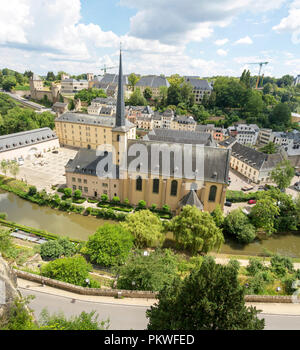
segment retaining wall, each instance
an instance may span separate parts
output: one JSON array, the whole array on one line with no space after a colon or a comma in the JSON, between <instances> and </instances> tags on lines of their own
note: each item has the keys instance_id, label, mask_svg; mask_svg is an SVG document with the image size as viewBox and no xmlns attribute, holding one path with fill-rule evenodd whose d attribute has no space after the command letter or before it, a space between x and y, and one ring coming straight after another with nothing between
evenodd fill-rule
<instances>
[{"instance_id":1,"label":"retaining wall","mask_svg":"<svg viewBox=\"0 0 300 350\"><path fill-rule=\"evenodd\" d=\"M34 282L40 283L52 287L68 291L76 294L97 296L118 297L136 298L155 299L158 294L157 292L141 291L118 290L114 289L108 289L88 288L77 286L67 283L55 280L23 271L18 270L14 270L17 276L17 277ZM277 295L273 296L261 295L245 295L245 302L270 303L293 303L292 296L281 296Z\"/></svg>"}]
</instances>

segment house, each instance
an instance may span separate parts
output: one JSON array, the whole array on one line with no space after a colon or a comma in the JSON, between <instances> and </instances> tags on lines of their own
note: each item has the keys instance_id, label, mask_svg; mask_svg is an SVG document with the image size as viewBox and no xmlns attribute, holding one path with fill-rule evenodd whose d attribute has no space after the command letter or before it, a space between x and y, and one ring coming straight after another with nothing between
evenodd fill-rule
<instances>
[{"instance_id":1,"label":"house","mask_svg":"<svg viewBox=\"0 0 300 350\"><path fill-rule=\"evenodd\" d=\"M61 81L61 93L64 94L75 94L79 92L84 89L89 89L88 80L82 80L70 79L66 79Z\"/></svg>"},{"instance_id":2,"label":"house","mask_svg":"<svg viewBox=\"0 0 300 350\"><path fill-rule=\"evenodd\" d=\"M56 102L52 107L52 109L56 114L58 116L62 114L63 114L68 111L68 103Z\"/></svg>"},{"instance_id":3,"label":"house","mask_svg":"<svg viewBox=\"0 0 300 350\"><path fill-rule=\"evenodd\" d=\"M268 155L258 151L252 148L248 147L237 142L231 147L232 151L230 163L231 168L238 172L244 176L252 182L257 183L269 182L271 173L274 168L285 159L284 155L280 153Z\"/></svg>"},{"instance_id":4,"label":"house","mask_svg":"<svg viewBox=\"0 0 300 350\"><path fill-rule=\"evenodd\" d=\"M231 127L228 128L230 135L237 138L237 142L241 144L248 145L255 145L257 142L258 137L259 133L259 127L255 124L249 124L251 125L243 124L238 124L238 125Z\"/></svg>"}]
</instances>

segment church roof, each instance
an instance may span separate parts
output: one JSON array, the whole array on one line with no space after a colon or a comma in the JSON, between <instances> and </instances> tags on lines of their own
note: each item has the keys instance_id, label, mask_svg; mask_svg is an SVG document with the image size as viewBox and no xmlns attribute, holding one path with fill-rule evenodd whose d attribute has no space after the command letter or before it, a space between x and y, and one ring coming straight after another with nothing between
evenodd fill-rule
<instances>
[{"instance_id":1,"label":"church roof","mask_svg":"<svg viewBox=\"0 0 300 350\"><path fill-rule=\"evenodd\" d=\"M204 207L197 194L196 191L192 190L190 190L187 195L184 196L179 203L179 206L182 207L187 206L185 205L195 206L199 209L204 211Z\"/></svg>"}]
</instances>

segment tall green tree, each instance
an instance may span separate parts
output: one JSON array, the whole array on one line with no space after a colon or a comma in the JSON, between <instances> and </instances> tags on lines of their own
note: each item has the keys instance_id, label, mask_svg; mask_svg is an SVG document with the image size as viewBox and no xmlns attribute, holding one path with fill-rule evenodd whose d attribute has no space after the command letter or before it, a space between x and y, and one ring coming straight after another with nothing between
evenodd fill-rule
<instances>
[{"instance_id":1,"label":"tall green tree","mask_svg":"<svg viewBox=\"0 0 300 350\"><path fill-rule=\"evenodd\" d=\"M247 215L243 213L241 209L237 209L230 212L226 217L224 221L224 230L229 234L235 237L239 242L244 243L251 243L256 237L256 231L255 227L251 224L250 220Z\"/></svg>"},{"instance_id":2,"label":"tall green tree","mask_svg":"<svg viewBox=\"0 0 300 350\"><path fill-rule=\"evenodd\" d=\"M5 76L2 81L2 86L5 91L10 91L17 85L17 81L15 77L13 76Z\"/></svg>"},{"instance_id":3,"label":"tall green tree","mask_svg":"<svg viewBox=\"0 0 300 350\"><path fill-rule=\"evenodd\" d=\"M127 216L125 222L121 223L122 227L133 235L134 239L134 243L137 248L157 247L161 245L163 241L164 237L163 232L164 229L160 218L149 210L141 210Z\"/></svg>"},{"instance_id":4,"label":"tall green tree","mask_svg":"<svg viewBox=\"0 0 300 350\"><path fill-rule=\"evenodd\" d=\"M129 105L134 106L143 106L147 105L147 102L145 98L141 92L140 88L135 88L137 89L133 92L128 101Z\"/></svg>"},{"instance_id":5,"label":"tall green tree","mask_svg":"<svg viewBox=\"0 0 300 350\"><path fill-rule=\"evenodd\" d=\"M211 215L207 212L202 212L194 206L187 205L183 209L180 214L172 219L168 227L173 232L176 242L183 245L185 249L189 250L194 254L200 252L207 253L213 249L219 249L224 242L224 238L221 229L217 227Z\"/></svg>"},{"instance_id":6,"label":"tall green tree","mask_svg":"<svg viewBox=\"0 0 300 350\"><path fill-rule=\"evenodd\" d=\"M280 103L276 105L270 115L269 119L270 123L274 126L279 126L281 125L285 127L289 126L291 122L291 111L289 107L286 103Z\"/></svg>"},{"instance_id":7,"label":"tall green tree","mask_svg":"<svg viewBox=\"0 0 300 350\"><path fill-rule=\"evenodd\" d=\"M295 175L295 170L292 166L289 160L285 160L277 165L275 169L271 172L271 177L272 181L274 181L280 190L284 190L290 186L292 180Z\"/></svg>"},{"instance_id":8,"label":"tall green tree","mask_svg":"<svg viewBox=\"0 0 300 350\"><path fill-rule=\"evenodd\" d=\"M259 229L263 229L266 233L268 235L270 235L276 231L275 226L274 228L275 221L275 217L279 215L280 212L278 206L273 202L275 201L269 198L265 198L265 199L258 200L256 204L252 209L250 215L251 221L255 227Z\"/></svg>"},{"instance_id":9,"label":"tall green tree","mask_svg":"<svg viewBox=\"0 0 300 350\"><path fill-rule=\"evenodd\" d=\"M138 82L141 79L133 73L131 73L128 77L128 81L130 86L132 90L133 92L135 88L135 86Z\"/></svg>"},{"instance_id":10,"label":"tall green tree","mask_svg":"<svg viewBox=\"0 0 300 350\"><path fill-rule=\"evenodd\" d=\"M158 295L158 302L147 311L147 318L149 318L148 330L184 330L263 330L265 324L264 320L259 320L257 316L260 311L245 305L245 288L241 286L238 280L238 270L235 265L217 265L211 257L207 257L203 261L200 268L196 269L187 277L182 281L178 278L174 281L172 285L164 288Z\"/></svg>"},{"instance_id":11,"label":"tall green tree","mask_svg":"<svg viewBox=\"0 0 300 350\"><path fill-rule=\"evenodd\" d=\"M144 90L143 95L145 98L145 99L149 101L152 97L152 90L148 87Z\"/></svg>"}]
</instances>

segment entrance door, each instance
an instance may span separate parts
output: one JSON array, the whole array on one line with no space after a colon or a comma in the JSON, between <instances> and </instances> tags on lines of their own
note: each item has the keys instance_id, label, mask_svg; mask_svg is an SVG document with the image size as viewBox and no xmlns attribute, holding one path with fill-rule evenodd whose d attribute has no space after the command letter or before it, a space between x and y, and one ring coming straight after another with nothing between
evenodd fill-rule
<instances>
[{"instance_id":1,"label":"entrance door","mask_svg":"<svg viewBox=\"0 0 300 350\"><path fill-rule=\"evenodd\" d=\"M94 192L94 197L97 198L98 197L98 193L96 192Z\"/></svg>"}]
</instances>

